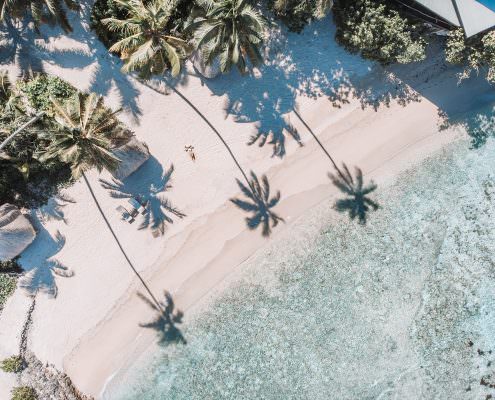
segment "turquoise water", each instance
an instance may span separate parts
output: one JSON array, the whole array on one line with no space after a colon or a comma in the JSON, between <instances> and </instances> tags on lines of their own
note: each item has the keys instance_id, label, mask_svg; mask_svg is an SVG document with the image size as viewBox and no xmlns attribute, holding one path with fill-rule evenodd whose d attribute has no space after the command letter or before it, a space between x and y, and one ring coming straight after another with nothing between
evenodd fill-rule
<instances>
[{"instance_id":1,"label":"turquoise water","mask_svg":"<svg viewBox=\"0 0 495 400\"><path fill-rule=\"evenodd\" d=\"M125 400L178 399L191 400L202 399L483 399L494 390L480 384L482 376L489 380L493 371L491 351L495 349L495 146L491 140L479 148L470 150L469 142L456 143L399 178L394 185L378 190L377 198L382 206L364 228L337 215L337 223L329 224L336 216L329 203L323 204L299 221L276 242L249 261L236 281L214 304L181 329L188 341L187 345L170 344L159 348L152 359L119 377L107 393L106 398Z\"/></svg>"}]
</instances>

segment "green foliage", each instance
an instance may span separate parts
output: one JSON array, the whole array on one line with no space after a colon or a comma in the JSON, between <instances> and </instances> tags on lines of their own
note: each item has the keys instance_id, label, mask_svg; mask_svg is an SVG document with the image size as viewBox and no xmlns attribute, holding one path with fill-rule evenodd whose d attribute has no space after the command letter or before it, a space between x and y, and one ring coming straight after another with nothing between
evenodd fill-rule
<instances>
[{"instance_id":1,"label":"green foliage","mask_svg":"<svg viewBox=\"0 0 495 400\"><path fill-rule=\"evenodd\" d=\"M12 391L12 396L11 400L37 400L38 398L36 391L31 387L27 386L22 386L18 387L15 387Z\"/></svg>"},{"instance_id":2,"label":"green foliage","mask_svg":"<svg viewBox=\"0 0 495 400\"><path fill-rule=\"evenodd\" d=\"M57 159L42 163L38 158L40 151L48 145L47 140L41 137L40 132L47 132L55 128L49 118L43 118L15 137L0 155L0 204L9 203L22 207L36 207L43 204L62 187L66 186L72 182L69 165ZM33 106L43 109L47 109L46 102L50 95L64 99L76 90L67 83L59 79L40 75L30 81L18 83L14 85L3 85L8 93L0 98L0 140L4 139L30 118L24 103L29 103Z\"/></svg>"},{"instance_id":3,"label":"green foliage","mask_svg":"<svg viewBox=\"0 0 495 400\"><path fill-rule=\"evenodd\" d=\"M21 372L24 368L25 364L23 358L20 356L15 356L15 355L1 361L0 367L4 372L11 373L16 373Z\"/></svg>"},{"instance_id":4,"label":"green foliage","mask_svg":"<svg viewBox=\"0 0 495 400\"><path fill-rule=\"evenodd\" d=\"M101 21L107 18L115 18L121 20L128 18L128 13L124 7L114 0L97 0L94 4L91 15L91 27L95 32L99 38L108 49L110 47L115 43L121 40L126 36L122 33L117 31L110 31Z\"/></svg>"},{"instance_id":5,"label":"green foliage","mask_svg":"<svg viewBox=\"0 0 495 400\"><path fill-rule=\"evenodd\" d=\"M193 42L196 48L200 48L205 64L210 65L218 60L222 73L229 72L232 66L236 66L241 73L245 73L248 68L248 61L253 67L261 64L263 60L260 49L263 43L267 24L265 19L255 7L252 0L196 0L199 7L199 14L187 28L194 35Z\"/></svg>"},{"instance_id":6,"label":"green foliage","mask_svg":"<svg viewBox=\"0 0 495 400\"><path fill-rule=\"evenodd\" d=\"M22 271L22 269L18 262L18 258L13 258L15 259L4 261L0 261L0 273L11 272L17 273Z\"/></svg>"},{"instance_id":7,"label":"green foliage","mask_svg":"<svg viewBox=\"0 0 495 400\"><path fill-rule=\"evenodd\" d=\"M17 283L17 279L15 276L11 276L7 274L1 273L0 274L0 310L2 309L8 297L15 291Z\"/></svg>"},{"instance_id":8,"label":"green foliage","mask_svg":"<svg viewBox=\"0 0 495 400\"><path fill-rule=\"evenodd\" d=\"M51 76L43 74L39 74L29 81L19 82L19 90L26 96L31 106L37 110L47 111L51 109L51 98L59 99L61 101L70 97L76 94L77 90L67 82L55 76Z\"/></svg>"},{"instance_id":9,"label":"green foliage","mask_svg":"<svg viewBox=\"0 0 495 400\"><path fill-rule=\"evenodd\" d=\"M331 0L270 0L268 3L268 7L274 12L275 16L281 19L288 27L290 31L301 32L304 28L312 19L325 17L329 11L333 3Z\"/></svg>"},{"instance_id":10,"label":"green foliage","mask_svg":"<svg viewBox=\"0 0 495 400\"><path fill-rule=\"evenodd\" d=\"M152 0L145 4L140 0L115 0L125 11L127 16L122 19L112 17L106 18L101 21L108 30L124 37L112 45L109 50L120 55L121 59L124 61L123 72L138 72L143 79L155 74L162 74L169 69L173 77L177 76L181 69L182 60L186 57L189 43L179 36L173 26L173 19L179 0Z\"/></svg>"},{"instance_id":11,"label":"green foliage","mask_svg":"<svg viewBox=\"0 0 495 400\"><path fill-rule=\"evenodd\" d=\"M401 17L397 10L391 8L391 6L380 1L366 0L337 0L334 6L334 16L337 27L336 40L351 52L360 54L364 57L384 64L395 63L407 63L420 61L424 59L426 42L422 37L418 27L405 18Z\"/></svg>"},{"instance_id":12,"label":"green foliage","mask_svg":"<svg viewBox=\"0 0 495 400\"><path fill-rule=\"evenodd\" d=\"M113 112L104 106L103 98L93 93L85 94L79 93L64 104L53 99L53 107L58 130L51 132L44 133L40 136L48 141L49 145L41 150L39 159L42 163L58 160L70 165L73 177L77 180L86 171L94 167L100 171L104 169L113 171L118 167L120 160L111 153L111 149L116 146L127 142L132 134L116 117L117 112Z\"/></svg>"},{"instance_id":13,"label":"green foliage","mask_svg":"<svg viewBox=\"0 0 495 400\"><path fill-rule=\"evenodd\" d=\"M71 32L72 29L67 18L67 10L79 10L79 6L77 2L73 0L0 0L0 20L4 21L9 18L21 20L28 15L34 23L37 30L40 24L45 23L52 25L56 24L61 26L65 32Z\"/></svg>"},{"instance_id":14,"label":"green foliage","mask_svg":"<svg viewBox=\"0 0 495 400\"><path fill-rule=\"evenodd\" d=\"M467 78L473 73L479 73L480 69L487 68L487 73L486 78L490 83L495 83L495 31L491 31L487 33L474 36L466 39L462 29L457 29L450 32L448 38L445 51L446 61L450 63L464 66L464 70L459 76L461 80Z\"/></svg>"}]
</instances>

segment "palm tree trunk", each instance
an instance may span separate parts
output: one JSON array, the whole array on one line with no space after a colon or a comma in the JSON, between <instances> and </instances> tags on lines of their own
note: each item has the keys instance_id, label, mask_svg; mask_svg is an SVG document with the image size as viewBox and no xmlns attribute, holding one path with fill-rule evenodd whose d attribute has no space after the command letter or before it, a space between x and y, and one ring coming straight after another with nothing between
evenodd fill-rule
<instances>
[{"instance_id":1,"label":"palm tree trunk","mask_svg":"<svg viewBox=\"0 0 495 400\"><path fill-rule=\"evenodd\" d=\"M179 96L196 112L211 129L216 135L227 150L249 187L254 191L251 182L243 169L237 160L235 156L227 143L220 133L204 115L193 103L172 85L167 85ZM145 81L140 79L140 82L158 92L158 89L154 88Z\"/></svg>"},{"instance_id":2,"label":"palm tree trunk","mask_svg":"<svg viewBox=\"0 0 495 400\"><path fill-rule=\"evenodd\" d=\"M134 273L138 278L155 304L162 313L164 313L164 310L161 304L154 295L149 287L143 279L130 260L109 222L104 213L87 178L83 171L82 176L98 209L106 224L121 251L130 267Z\"/></svg>"},{"instance_id":3,"label":"palm tree trunk","mask_svg":"<svg viewBox=\"0 0 495 400\"><path fill-rule=\"evenodd\" d=\"M219 132L211 123L199 110L194 104L180 92L176 88L172 86L172 90L177 94L197 113L206 123L212 130L216 135L225 147L230 155L249 186L251 186L251 183L242 167L240 165L232 151L222 136Z\"/></svg>"},{"instance_id":4,"label":"palm tree trunk","mask_svg":"<svg viewBox=\"0 0 495 400\"><path fill-rule=\"evenodd\" d=\"M344 182L346 182L349 187L352 188L351 184L350 183L347 178L346 178L329 153L320 141L316 135L306 122L304 121L298 112L294 109L293 111L298 118L315 139L315 140L329 159L331 162L334 168L338 173L341 178L342 178Z\"/></svg>"},{"instance_id":5,"label":"palm tree trunk","mask_svg":"<svg viewBox=\"0 0 495 400\"><path fill-rule=\"evenodd\" d=\"M40 112L37 114L31 119L16 130L3 141L0 145L0 151L8 145L15 137L17 135L23 131L25 129L41 118L45 113L44 112Z\"/></svg>"}]
</instances>

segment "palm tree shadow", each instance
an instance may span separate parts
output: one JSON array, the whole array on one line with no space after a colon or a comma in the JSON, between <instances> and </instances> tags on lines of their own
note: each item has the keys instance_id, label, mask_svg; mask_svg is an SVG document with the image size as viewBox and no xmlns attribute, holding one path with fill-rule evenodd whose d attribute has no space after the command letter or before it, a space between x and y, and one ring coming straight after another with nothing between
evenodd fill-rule
<instances>
[{"instance_id":1,"label":"palm tree shadow","mask_svg":"<svg viewBox=\"0 0 495 400\"><path fill-rule=\"evenodd\" d=\"M156 312L157 316L153 321L146 323L140 323L139 327L149 328L155 330L159 335L159 344L163 346L173 343L180 344L187 344L187 341L177 325L182 323L183 314L182 311L175 309L175 305L171 294L165 290L164 293L164 301L160 302L161 309L153 302L141 293L137 293L138 297L146 303L150 308Z\"/></svg>"},{"instance_id":2,"label":"palm tree shadow","mask_svg":"<svg viewBox=\"0 0 495 400\"><path fill-rule=\"evenodd\" d=\"M250 75L243 77L233 86L231 80L225 77L205 81L210 90L217 96L227 95L224 107L226 117L231 116L237 123L254 123L254 132L247 142L248 146L257 143L261 147L268 143L273 146L272 157L284 158L286 151L286 140L289 136L302 147L302 143L298 130L290 123L287 116L295 105L295 94L287 84L286 77L281 69L265 66L262 71L262 77L257 77ZM238 73L233 70L233 74Z\"/></svg>"},{"instance_id":3,"label":"palm tree shadow","mask_svg":"<svg viewBox=\"0 0 495 400\"><path fill-rule=\"evenodd\" d=\"M279 222L284 222L283 218L274 213L271 209L277 205L281 196L279 190L274 197L270 198L270 186L266 175L262 175L261 184L255 173L251 170L251 179L249 182L249 187L243 184L240 180L236 180L242 192L248 200L243 200L234 198L229 200L242 210L254 214L246 219L246 224L250 230L254 230L261 226L263 236L267 237L272 233L271 229L277 226Z\"/></svg>"},{"instance_id":4,"label":"palm tree shadow","mask_svg":"<svg viewBox=\"0 0 495 400\"><path fill-rule=\"evenodd\" d=\"M114 178L110 181L100 178L100 182L105 189L109 190L112 197L125 199L138 198L143 202L148 204L149 211L144 215L141 223L138 229L151 229L153 233L163 235L165 232L167 224L174 223L173 217L181 219L186 216L165 197L165 192L171 188L171 177L174 170L173 164L169 169L164 171L162 166L155 157L151 157L146 163L141 166L139 170L134 173L122 182Z\"/></svg>"},{"instance_id":5,"label":"palm tree shadow","mask_svg":"<svg viewBox=\"0 0 495 400\"><path fill-rule=\"evenodd\" d=\"M6 20L4 24L0 27L0 64L14 64L19 70L20 75L24 77L30 76L36 73L44 72L43 63L57 64L65 68L76 68L81 69L89 65L93 62L93 58L85 52L77 49L68 48L62 49L55 49L47 45L48 41L48 36L45 32L47 28L55 31L55 36L61 35L61 28L54 28L44 27L39 34L35 31L32 24L27 20L20 21L14 23L10 20Z\"/></svg>"},{"instance_id":6,"label":"palm tree shadow","mask_svg":"<svg viewBox=\"0 0 495 400\"><path fill-rule=\"evenodd\" d=\"M142 111L136 100L139 96L139 91L136 87L134 80L130 75L126 74L121 71L122 63L118 57L108 52L108 50L98 38L95 33L88 24L82 24L82 21L90 21L91 9L91 4L81 4L81 18L75 18L70 20L73 27L73 32L71 36L80 41L85 42L91 51L91 55L96 65L91 77L89 90L107 97L115 86L119 99L119 105L125 111L130 113L135 123L139 123L139 118L142 114Z\"/></svg>"},{"instance_id":7,"label":"palm tree shadow","mask_svg":"<svg viewBox=\"0 0 495 400\"><path fill-rule=\"evenodd\" d=\"M66 194L62 193L58 193L58 194L50 198L46 204L40 207L37 211L39 216L42 221L46 221L55 220L62 221L67 224L67 220L65 215L64 210L68 203L75 203L75 200Z\"/></svg>"},{"instance_id":8,"label":"palm tree shadow","mask_svg":"<svg viewBox=\"0 0 495 400\"><path fill-rule=\"evenodd\" d=\"M70 277L74 275L73 271L58 261L55 257L65 245L65 237L58 231L52 236L44 227L36 217L33 218L37 233L35 241L23 252L19 261L22 267L26 272L19 282L19 286L32 296L39 291L46 293L50 297L56 297L58 293L55 276Z\"/></svg>"},{"instance_id":9,"label":"palm tree shadow","mask_svg":"<svg viewBox=\"0 0 495 400\"><path fill-rule=\"evenodd\" d=\"M349 197L337 200L335 204L335 209L339 212L344 213L348 213L351 220L358 219L358 222L363 225L367 223L367 215L371 210L375 211L380 208L379 204L369 198L368 195L376 189L377 185L372 181L367 185L364 185L362 170L355 166L355 179L344 163L342 169L337 174L327 173L332 182L340 191Z\"/></svg>"}]
</instances>

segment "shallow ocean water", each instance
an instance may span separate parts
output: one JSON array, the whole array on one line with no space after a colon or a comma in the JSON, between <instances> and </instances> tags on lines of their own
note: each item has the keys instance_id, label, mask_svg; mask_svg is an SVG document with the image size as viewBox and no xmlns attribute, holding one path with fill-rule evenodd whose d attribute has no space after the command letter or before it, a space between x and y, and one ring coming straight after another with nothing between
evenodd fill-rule
<instances>
[{"instance_id":1,"label":"shallow ocean water","mask_svg":"<svg viewBox=\"0 0 495 400\"><path fill-rule=\"evenodd\" d=\"M371 216L365 227L337 215L330 202L318 206L245 264L232 285L204 311L180 328L188 345L170 344L155 348L154 355L115 380L104 398L122 400L183 399L484 399L495 391L479 382L495 381L495 296L495 145L490 139L485 145L473 150L467 141L458 142L399 177L392 186L379 188L376 198L383 207Z\"/></svg>"}]
</instances>

